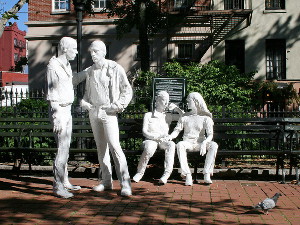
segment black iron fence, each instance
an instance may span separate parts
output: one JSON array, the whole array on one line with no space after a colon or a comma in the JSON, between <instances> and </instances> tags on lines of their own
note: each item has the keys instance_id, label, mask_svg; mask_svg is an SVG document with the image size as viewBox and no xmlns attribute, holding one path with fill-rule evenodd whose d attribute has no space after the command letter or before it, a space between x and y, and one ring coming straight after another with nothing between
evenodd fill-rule
<instances>
[{"instance_id":1,"label":"black iron fence","mask_svg":"<svg viewBox=\"0 0 300 225\"><path fill-rule=\"evenodd\" d=\"M48 117L48 102L45 100L46 98L44 91L34 91L26 92L15 90L14 92L10 91L0 91L1 100L0 105L0 117L4 118L7 117L39 117L37 118ZM296 103L291 104L287 107L282 107L282 103L277 106L274 104L270 107L271 103L267 103L259 110L255 109L246 111L230 110L225 106L209 106L210 111L213 113L214 118L250 118L291 117L300 117L300 106ZM151 104L151 102L147 100L152 93L141 93L140 90L136 90L132 101L128 108L119 116L123 118L143 118L144 113L151 109L147 107L142 108L135 103L140 101ZM72 106L72 113L74 117L87 117L86 113L79 105L79 99L76 98ZM141 100L145 98L145 101Z\"/></svg>"}]
</instances>

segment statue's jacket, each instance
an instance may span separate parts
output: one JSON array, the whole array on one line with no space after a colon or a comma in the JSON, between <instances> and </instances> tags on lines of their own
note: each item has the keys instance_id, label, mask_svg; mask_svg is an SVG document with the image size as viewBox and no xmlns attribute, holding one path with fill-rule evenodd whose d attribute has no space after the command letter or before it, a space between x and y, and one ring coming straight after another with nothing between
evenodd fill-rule
<instances>
[{"instance_id":1,"label":"statue's jacket","mask_svg":"<svg viewBox=\"0 0 300 225\"><path fill-rule=\"evenodd\" d=\"M109 78L110 82L109 83L109 88L111 99L111 103L116 104L121 112L125 109L130 102L132 98L132 89L130 84L128 80L124 69L120 65L115 62L107 59L103 69L102 70L107 71L106 74ZM90 80L91 78L98 69L95 64L85 69L86 75L86 82L85 93L83 99L85 101L93 104L93 101L98 101L92 99L91 93ZM104 91L99 88L99 92ZM96 88L101 86L96 85Z\"/></svg>"}]
</instances>

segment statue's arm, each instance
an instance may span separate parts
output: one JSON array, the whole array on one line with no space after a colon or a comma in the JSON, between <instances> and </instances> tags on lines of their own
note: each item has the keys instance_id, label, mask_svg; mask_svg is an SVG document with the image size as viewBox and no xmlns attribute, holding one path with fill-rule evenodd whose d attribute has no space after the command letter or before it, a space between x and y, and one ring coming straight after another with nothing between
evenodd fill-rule
<instances>
[{"instance_id":1,"label":"statue's arm","mask_svg":"<svg viewBox=\"0 0 300 225\"><path fill-rule=\"evenodd\" d=\"M209 117L207 117L204 122L203 126L206 132L206 137L204 141L199 144L200 150L200 155L202 155L202 156L206 154L207 150L207 142L208 144L211 140L212 142L213 136L213 124L214 126L213 120Z\"/></svg>"},{"instance_id":2,"label":"statue's arm","mask_svg":"<svg viewBox=\"0 0 300 225\"><path fill-rule=\"evenodd\" d=\"M183 129L183 117L181 117L178 121L176 126L173 131L169 136L169 139L172 140L176 138Z\"/></svg>"},{"instance_id":3,"label":"statue's arm","mask_svg":"<svg viewBox=\"0 0 300 225\"><path fill-rule=\"evenodd\" d=\"M113 103L118 107L119 111L120 112L121 112L127 107L130 102L132 98L133 93L132 88L128 80L124 69L119 64L118 66L118 74L120 77L120 85L119 83L120 91L120 95L119 99L115 102Z\"/></svg>"},{"instance_id":4,"label":"statue's arm","mask_svg":"<svg viewBox=\"0 0 300 225\"><path fill-rule=\"evenodd\" d=\"M87 69L85 70L77 73L75 72L74 71L73 76L72 80L73 84L74 87L78 85L80 83L86 79L87 75L88 74Z\"/></svg>"},{"instance_id":5,"label":"statue's arm","mask_svg":"<svg viewBox=\"0 0 300 225\"><path fill-rule=\"evenodd\" d=\"M54 68L50 66L48 66L47 73L47 100L49 101L51 113L52 114L53 128L53 132L56 133L60 133L62 130L62 125L61 121L62 115L60 115L61 111L59 109L59 99L58 86L59 78L58 80L58 75Z\"/></svg>"},{"instance_id":6,"label":"statue's arm","mask_svg":"<svg viewBox=\"0 0 300 225\"><path fill-rule=\"evenodd\" d=\"M87 73L86 71L86 77L85 92L83 98L80 102L80 106L84 109L90 111L93 107L93 106L90 102L89 96L88 95L90 86L89 88L90 81L89 83L88 69L87 71L86 69Z\"/></svg>"}]
</instances>

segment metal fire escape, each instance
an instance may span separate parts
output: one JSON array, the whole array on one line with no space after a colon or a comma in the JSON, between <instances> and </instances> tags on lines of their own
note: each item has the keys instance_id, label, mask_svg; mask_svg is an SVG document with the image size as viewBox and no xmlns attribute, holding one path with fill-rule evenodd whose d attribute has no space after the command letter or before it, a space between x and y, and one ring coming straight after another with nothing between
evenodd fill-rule
<instances>
[{"instance_id":1,"label":"metal fire escape","mask_svg":"<svg viewBox=\"0 0 300 225\"><path fill-rule=\"evenodd\" d=\"M167 10L170 17L170 27L167 31L169 42L191 41L200 43L201 45L200 55L204 55L210 46L217 46L220 42L250 25L252 14L252 9L245 9L244 4L247 0L229 0L219 1L224 4L222 9L215 10L215 4L218 1L211 0L167 0L162 3L162 8Z\"/></svg>"}]
</instances>

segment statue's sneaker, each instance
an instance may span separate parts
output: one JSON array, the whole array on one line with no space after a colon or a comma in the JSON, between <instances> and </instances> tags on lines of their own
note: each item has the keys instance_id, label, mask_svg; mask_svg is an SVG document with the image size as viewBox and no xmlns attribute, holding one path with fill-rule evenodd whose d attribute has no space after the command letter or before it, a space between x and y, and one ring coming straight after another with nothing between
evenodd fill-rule
<instances>
[{"instance_id":1,"label":"statue's sneaker","mask_svg":"<svg viewBox=\"0 0 300 225\"><path fill-rule=\"evenodd\" d=\"M73 191L77 191L81 189L81 187L76 185L72 185L69 181L68 183L65 183L64 186L66 189Z\"/></svg>"},{"instance_id":2,"label":"statue's sneaker","mask_svg":"<svg viewBox=\"0 0 300 225\"><path fill-rule=\"evenodd\" d=\"M187 174L186 176L185 185L188 186L192 186L193 184L193 180L191 174Z\"/></svg>"},{"instance_id":3,"label":"statue's sneaker","mask_svg":"<svg viewBox=\"0 0 300 225\"><path fill-rule=\"evenodd\" d=\"M62 198L67 198L65 199L73 197L74 195L66 190L67 189L60 189L52 191L54 192L54 196L55 195Z\"/></svg>"},{"instance_id":4,"label":"statue's sneaker","mask_svg":"<svg viewBox=\"0 0 300 225\"><path fill-rule=\"evenodd\" d=\"M163 175L159 180L159 184L163 184L163 185L167 183L167 181L170 176L170 174L168 173L164 173Z\"/></svg>"},{"instance_id":5,"label":"statue's sneaker","mask_svg":"<svg viewBox=\"0 0 300 225\"><path fill-rule=\"evenodd\" d=\"M135 181L137 183L140 181L144 174L140 173L136 173L134 177L133 176L133 181Z\"/></svg>"},{"instance_id":6,"label":"statue's sneaker","mask_svg":"<svg viewBox=\"0 0 300 225\"><path fill-rule=\"evenodd\" d=\"M132 194L131 188L122 188L121 191L121 196L125 196L125 197L133 195Z\"/></svg>"},{"instance_id":7,"label":"statue's sneaker","mask_svg":"<svg viewBox=\"0 0 300 225\"><path fill-rule=\"evenodd\" d=\"M206 174L204 174L204 183L208 184L212 184L213 183L210 177L210 174L208 173Z\"/></svg>"},{"instance_id":8,"label":"statue's sneaker","mask_svg":"<svg viewBox=\"0 0 300 225\"><path fill-rule=\"evenodd\" d=\"M98 185L93 187L93 190L99 192L101 192L105 190L112 190L113 189L113 185L112 184L106 185L105 185L101 183L101 184Z\"/></svg>"}]
</instances>

